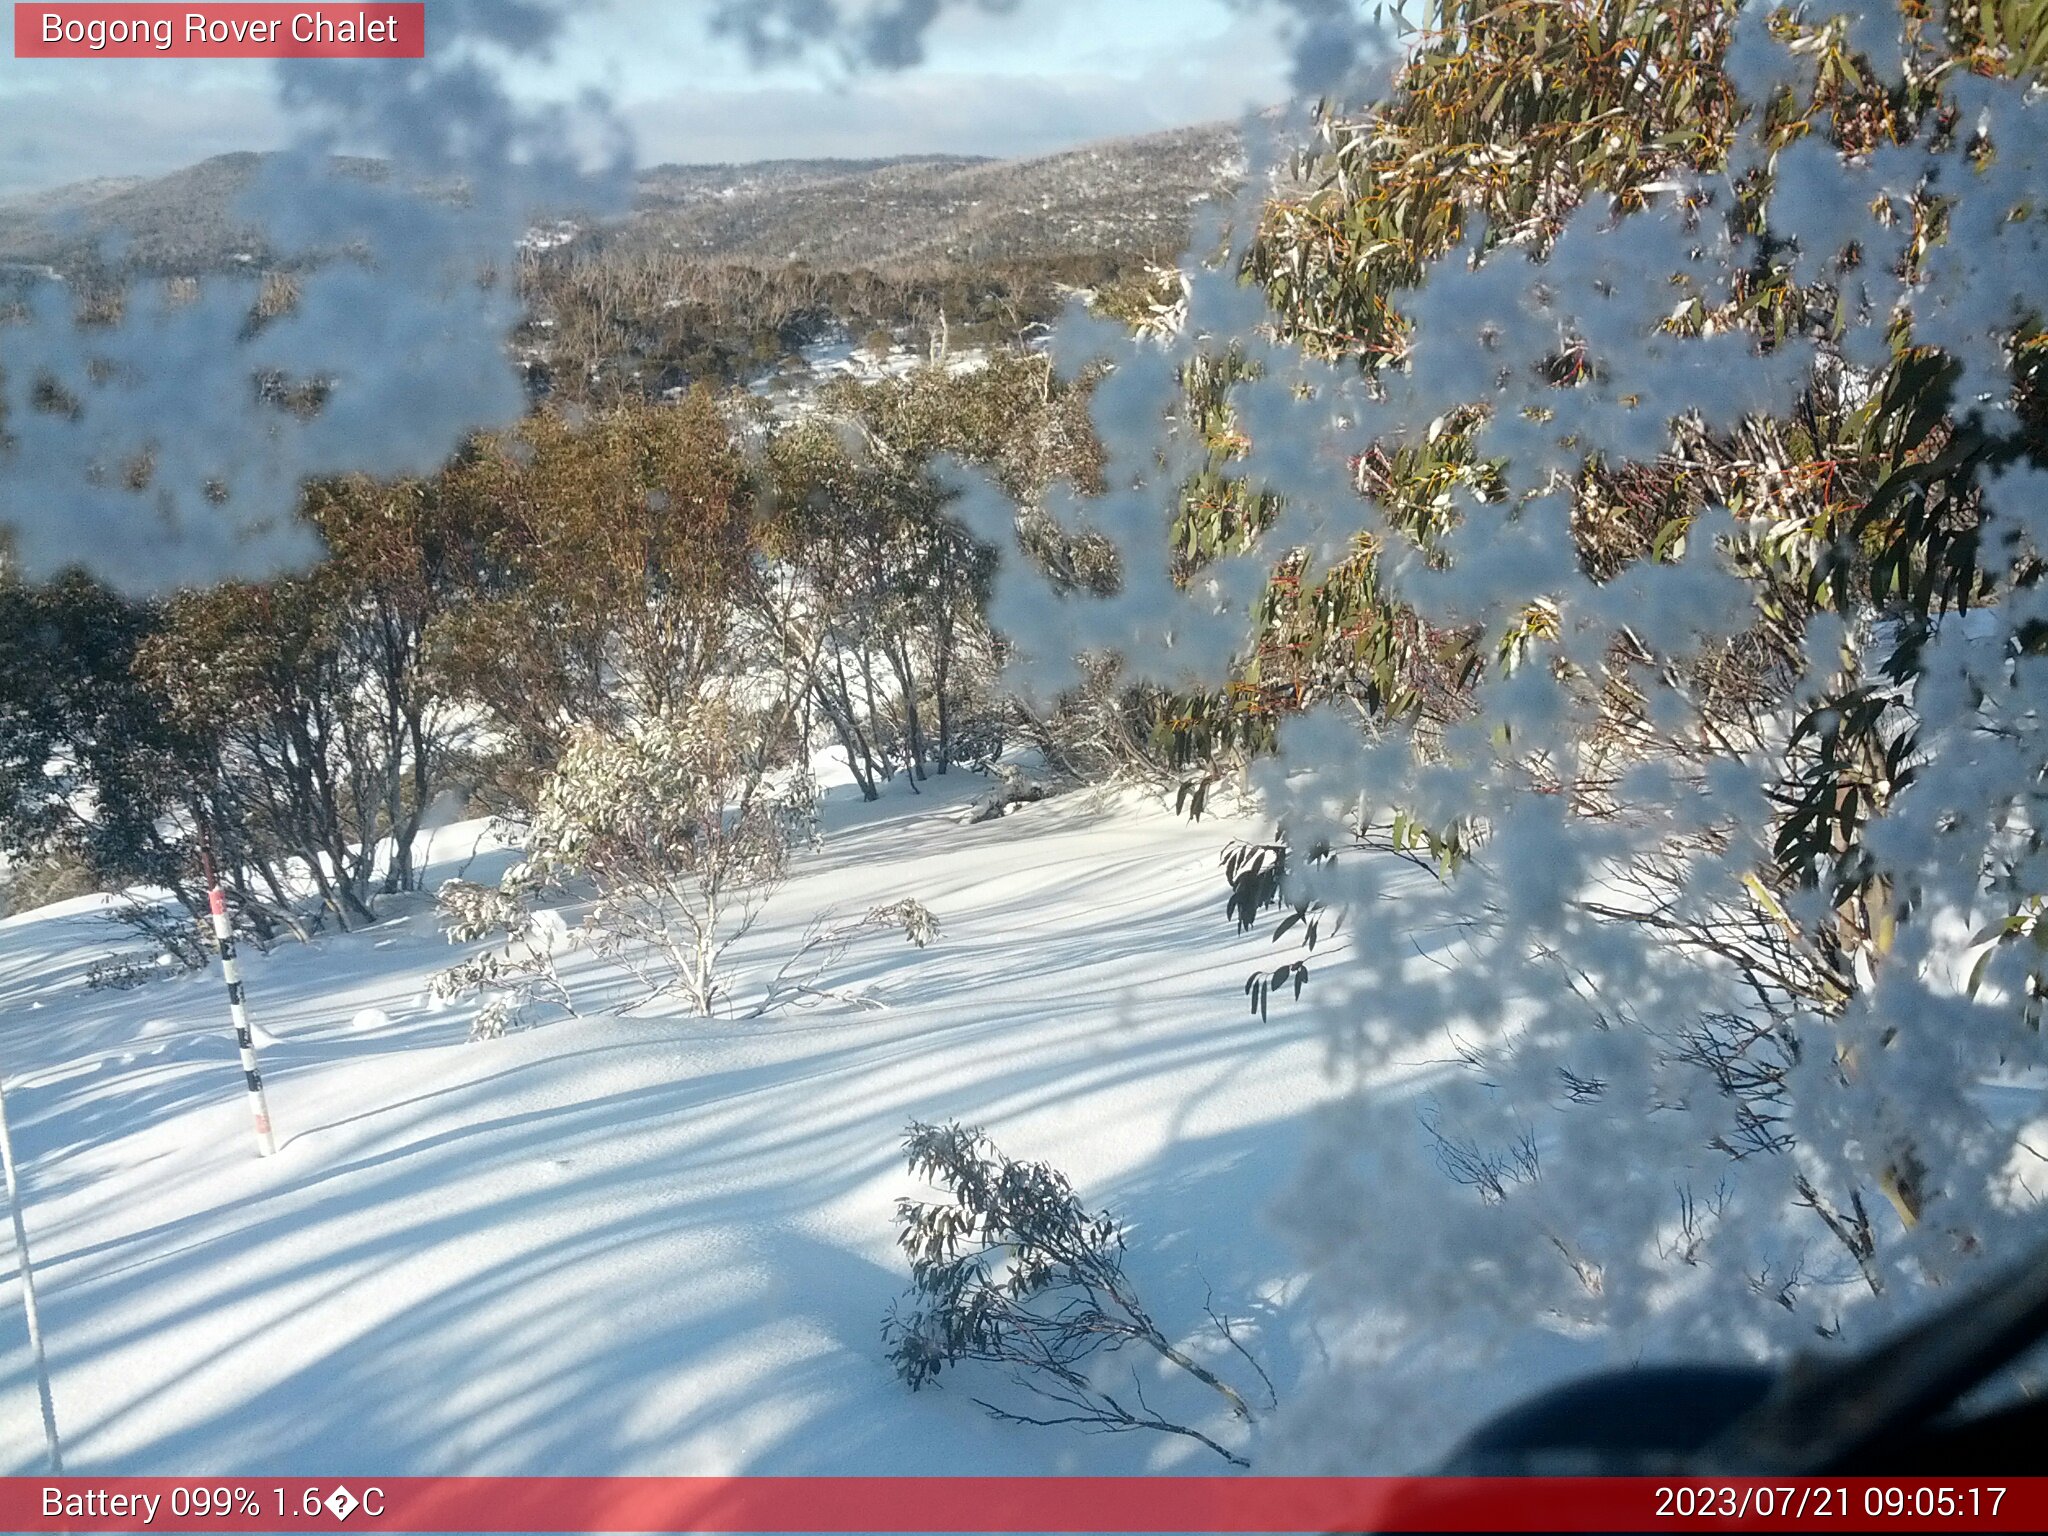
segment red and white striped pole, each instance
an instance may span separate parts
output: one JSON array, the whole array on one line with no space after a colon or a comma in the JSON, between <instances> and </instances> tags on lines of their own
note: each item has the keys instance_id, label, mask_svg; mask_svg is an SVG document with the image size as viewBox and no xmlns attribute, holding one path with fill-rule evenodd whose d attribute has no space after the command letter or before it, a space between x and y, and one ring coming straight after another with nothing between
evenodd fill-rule
<instances>
[{"instance_id":1,"label":"red and white striped pole","mask_svg":"<svg viewBox=\"0 0 2048 1536\"><path fill-rule=\"evenodd\" d=\"M199 848L203 874L207 883L212 924L228 993L230 1010L251 1107L259 1156L272 1156L276 1150L238 966L231 925L217 871L209 832L203 820L199 829Z\"/></svg>"}]
</instances>

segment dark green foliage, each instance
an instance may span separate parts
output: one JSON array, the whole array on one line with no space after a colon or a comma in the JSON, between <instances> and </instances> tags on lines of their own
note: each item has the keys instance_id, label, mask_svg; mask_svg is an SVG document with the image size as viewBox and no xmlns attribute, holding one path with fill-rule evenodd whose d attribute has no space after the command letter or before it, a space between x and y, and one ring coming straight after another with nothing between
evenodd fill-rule
<instances>
[{"instance_id":1,"label":"dark green foliage","mask_svg":"<svg viewBox=\"0 0 2048 1536\"><path fill-rule=\"evenodd\" d=\"M893 1308L882 1330L898 1375L914 1390L934 1381L947 1368L967 1361L1007 1367L1015 1382L1046 1405L1041 1417L976 1400L995 1417L1038 1424L1073 1424L1108 1432L1146 1429L1189 1436L1237 1465L1244 1461L1196 1429L1162 1419L1147 1406L1134 1374L1132 1403L1104 1388L1098 1358L1139 1343L1220 1396L1241 1421L1252 1417L1242 1395L1170 1342L1140 1303L1124 1268L1124 1229L1107 1211L1089 1212L1064 1175L1047 1164L1010 1161L976 1127L912 1123L905 1143L910 1171L942 1189L943 1201L899 1200L899 1244L911 1263L912 1286L906 1303ZM1217 1318L1225 1338L1235 1347L1226 1322Z\"/></svg>"},{"instance_id":2,"label":"dark green foliage","mask_svg":"<svg viewBox=\"0 0 2048 1536\"><path fill-rule=\"evenodd\" d=\"M0 576L0 849L19 862L68 866L90 888L141 882L160 884L193 898L177 845L159 823L179 784L203 757L203 746L169 719L163 700L134 674L135 658L163 622L159 610L118 596L76 573L35 588Z\"/></svg>"}]
</instances>

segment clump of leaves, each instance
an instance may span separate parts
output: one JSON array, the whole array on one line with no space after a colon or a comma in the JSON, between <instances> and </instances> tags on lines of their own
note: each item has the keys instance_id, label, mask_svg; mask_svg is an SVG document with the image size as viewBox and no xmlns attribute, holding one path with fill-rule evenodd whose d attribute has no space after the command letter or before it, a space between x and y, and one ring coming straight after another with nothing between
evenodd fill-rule
<instances>
[{"instance_id":1,"label":"clump of leaves","mask_svg":"<svg viewBox=\"0 0 2048 1536\"><path fill-rule=\"evenodd\" d=\"M874 906L865 915L858 926L869 928L898 929L908 942L918 949L928 948L940 935L940 923L935 914L922 903L913 898L905 897L893 903Z\"/></svg>"},{"instance_id":2,"label":"clump of leaves","mask_svg":"<svg viewBox=\"0 0 2048 1536\"><path fill-rule=\"evenodd\" d=\"M495 887L454 878L443 883L435 897L450 944L466 944L490 938L497 946L474 954L431 977L430 990L436 1000L446 1003L479 996L483 1001L471 1024L471 1040L497 1039L521 1023L535 1004L553 1004L574 1016L574 1003L557 967L556 955L573 945L573 937L555 913L532 907L533 885L528 865L515 865Z\"/></svg>"},{"instance_id":3,"label":"clump of leaves","mask_svg":"<svg viewBox=\"0 0 2048 1536\"><path fill-rule=\"evenodd\" d=\"M1009 1422L1077 1426L1097 1432L1155 1431L1190 1437L1236 1465L1249 1463L1204 1432L1154 1411L1134 1370L1128 1395L1105 1384L1101 1358L1138 1344L1224 1400L1235 1419L1251 1422L1253 1412L1242 1393L1170 1340L1142 1304L1123 1266L1125 1240L1122 1225L1106 1211L1088 1211L1063 1173L1045 1163L1012 1161L979 1128L912 1123L905 1143L910 1171L944 1190L941 1201L899 1200L899 1243L911 1262L912 1288L884 1322L884 1334L897 1375L914 1391L935 1380L946 1367L968 1361L1000 1366L1043 1407L1030 1412L975 1399L992 1416ZM1210 1322L1272 1392L1263 1370L1236 1338L1229 1319L1210 1310Z\"/></svg>"}]
</instances>

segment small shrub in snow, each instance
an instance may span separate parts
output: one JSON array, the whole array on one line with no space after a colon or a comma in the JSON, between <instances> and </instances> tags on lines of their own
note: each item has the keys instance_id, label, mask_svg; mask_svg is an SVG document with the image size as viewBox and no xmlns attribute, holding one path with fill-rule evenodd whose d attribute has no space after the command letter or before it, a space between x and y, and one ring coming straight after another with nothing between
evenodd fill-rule
<instances>
[{"instance_id":1,"label":"small shrub in snow","mask_svg":"<svg viewBox=\"0 0 2048 1536\"><path fill-rule=\"evenodd\" d=\"M481 996L485 999L470 1027L471 1040L498 1038L522 1021L532 1004L551 1003L574 1015L573 1001L557 969L556 955L573 944L573 937L556 914L531 908L532 881L527 865L513 867L496 887L458 879L445 881L435 897L449 942L460 944L495 938L497 947L477 953L433 976L429 991L438 1002L453 1002Z\"/></svg>"},{"instance_id":2,"label":"small shrub in snow","mask_svg":"<svg viewBox=\"0 0 2048 1536\"><path fill-rule=\"evenodd\" d=\"M897 902L875 906L854 922L835 925L822 916L811 923L797 946L777 970L748 1016L758 1017L781 1008L833 1000L870 1008L880 1007L874 1000L827 986L823 980L856 937L876 929L900 931L917 949L928 948L941 934L937 915L911 897Z\"/></svg>"},{"instance_id":3,"label":"small shrub in snow","mask_svg":"<svg viewBox=\"0 0 2048 1536\"><path fill-rule=\"evenodd\" d=\"M993 769L998 781L972 801L959 819L966 825L973 825L1002 817L1018 806L1042 801L1047 793L1044 786L1028 778L1013 766L998 764Z\"/></svg>"},{"instance_id":4,"label":"small shrub in snow","mask_svg":"<svg viewBox=\"0 0 2048 1536\"><path fill-rule=\"evenodd\" d=\"M1005 748L1007 733L1007 724L1002 714L994 709L972 715L955 726L950 744L951 762L979 770L997 762Z\"/></svg>"},{"instance_id":5,"label":"small shrub in snow","mask_svg":"<svg viewBox=\"0 0 2048 1536\"><path fill-rule=\"evenodd\" d=\"M126 953L110 954L91 964L86 974L85 985L89 991L114 990L129 990L165 976L168 972L156 954L144 951L131 951Z\"/></svg>"},{"instance_id":6,"label":"small shrub in snow","mask_svg":"<svg viewBox=\"0 0 2048 1536\"><path fill-rule=\"evenodd\" d=\"M42 852L0 873L0 917L31 911L41 906L93 893L99 886L90 869L74 854L60 848Z\"/></svg>"},{"instance_id":7,"label":"small shrub in snow","mask_svg":"<svg viewBox=\"0 0 2048 1536\"><path fill-rule=\"evenodd\" d=\"M779 788L769 783L769 767L778 744L776 722L722 701L704 698L680 718L650 720L628 733L586 732L574 740L540 791L528 837L529 864L540 881L588 881L598 898L584 925L600 950L646 981L652 998L678 994L696 1013L710 1014L728 995L720 965L727 949L751 928L766 897L782 882L793 847L813 834L816 796L804 780Z\"/></svg>"},{"instance_id":8,"label":"small shrub in snow","mask_svg":"<svg viewBox=\"0 0 2048 1536\"><path fill-rule=\"evenodd\" d=\"M1089 1213L1058 1169L1006 1159L978 1128L913 1123L906 1142L910 1170L942 1188L945 1200L899 1200L899 1244L910 1260L913 1287L885 1321L884 1334L897 1374L913 1391L936 1379L946 1367L970 1360L1008 1368L1014 1381L1045 1405L1034 1413L975 1400L998 1419L1021 1423L1078 1425L1098 1432L1155 1431L1191 1437L1234 1464L1249 1464L1207 1434L1154 1412L1134 1371L1129 1392L1104 1385L1100 1358L1137 1343L1222 1399L1236 1419L1251 1421L1251 1408L1238 1391L1171 1341L1147 1312L1123 1268L1124 1234L1108 1212ZM1238 1343L1224 1318L1210 1314L1223 1337L1264 1380L1264 1373Z\"/></svg>"}]
</instances>

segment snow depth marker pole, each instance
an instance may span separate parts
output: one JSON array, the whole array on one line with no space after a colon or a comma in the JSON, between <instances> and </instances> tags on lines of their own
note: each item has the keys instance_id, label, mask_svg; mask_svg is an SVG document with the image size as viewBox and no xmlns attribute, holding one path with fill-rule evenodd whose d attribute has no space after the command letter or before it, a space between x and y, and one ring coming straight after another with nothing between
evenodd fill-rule
<instances>
[{"instance_id":1,"label":"snow depth marker pole","mask_svg":"<svg viewBox=\"0 0 2048 1536\"><path fill-rule=\"evenodd\" d=\"M19 1266L28 1337L36 1373L50 1472L61 1477L63 1473L61 1451L34 1287L32 1267L12 1145L5 1112L4 1082L0 1082L0 1170L4 1170L4 1184L12 1221L15 1248Z\"/></svg>"},{"instance_id":2,"label":"snow depth marker pole","mask_svg":"<svg viewBox=\"0 0 2048 1536\"><path fill-rule=\"evenodd\" d=\"M234 1024L240 1059L250 1100L259 1156L270 1157L276 1150L252 1034L245 1007L244 991L235 957L236 953L223 890L220 885L209 832L203 820L199 828L199 849L202 869L208 888L211 919L227 987L231 1019Z\"/></svg>"}]
</instances>

